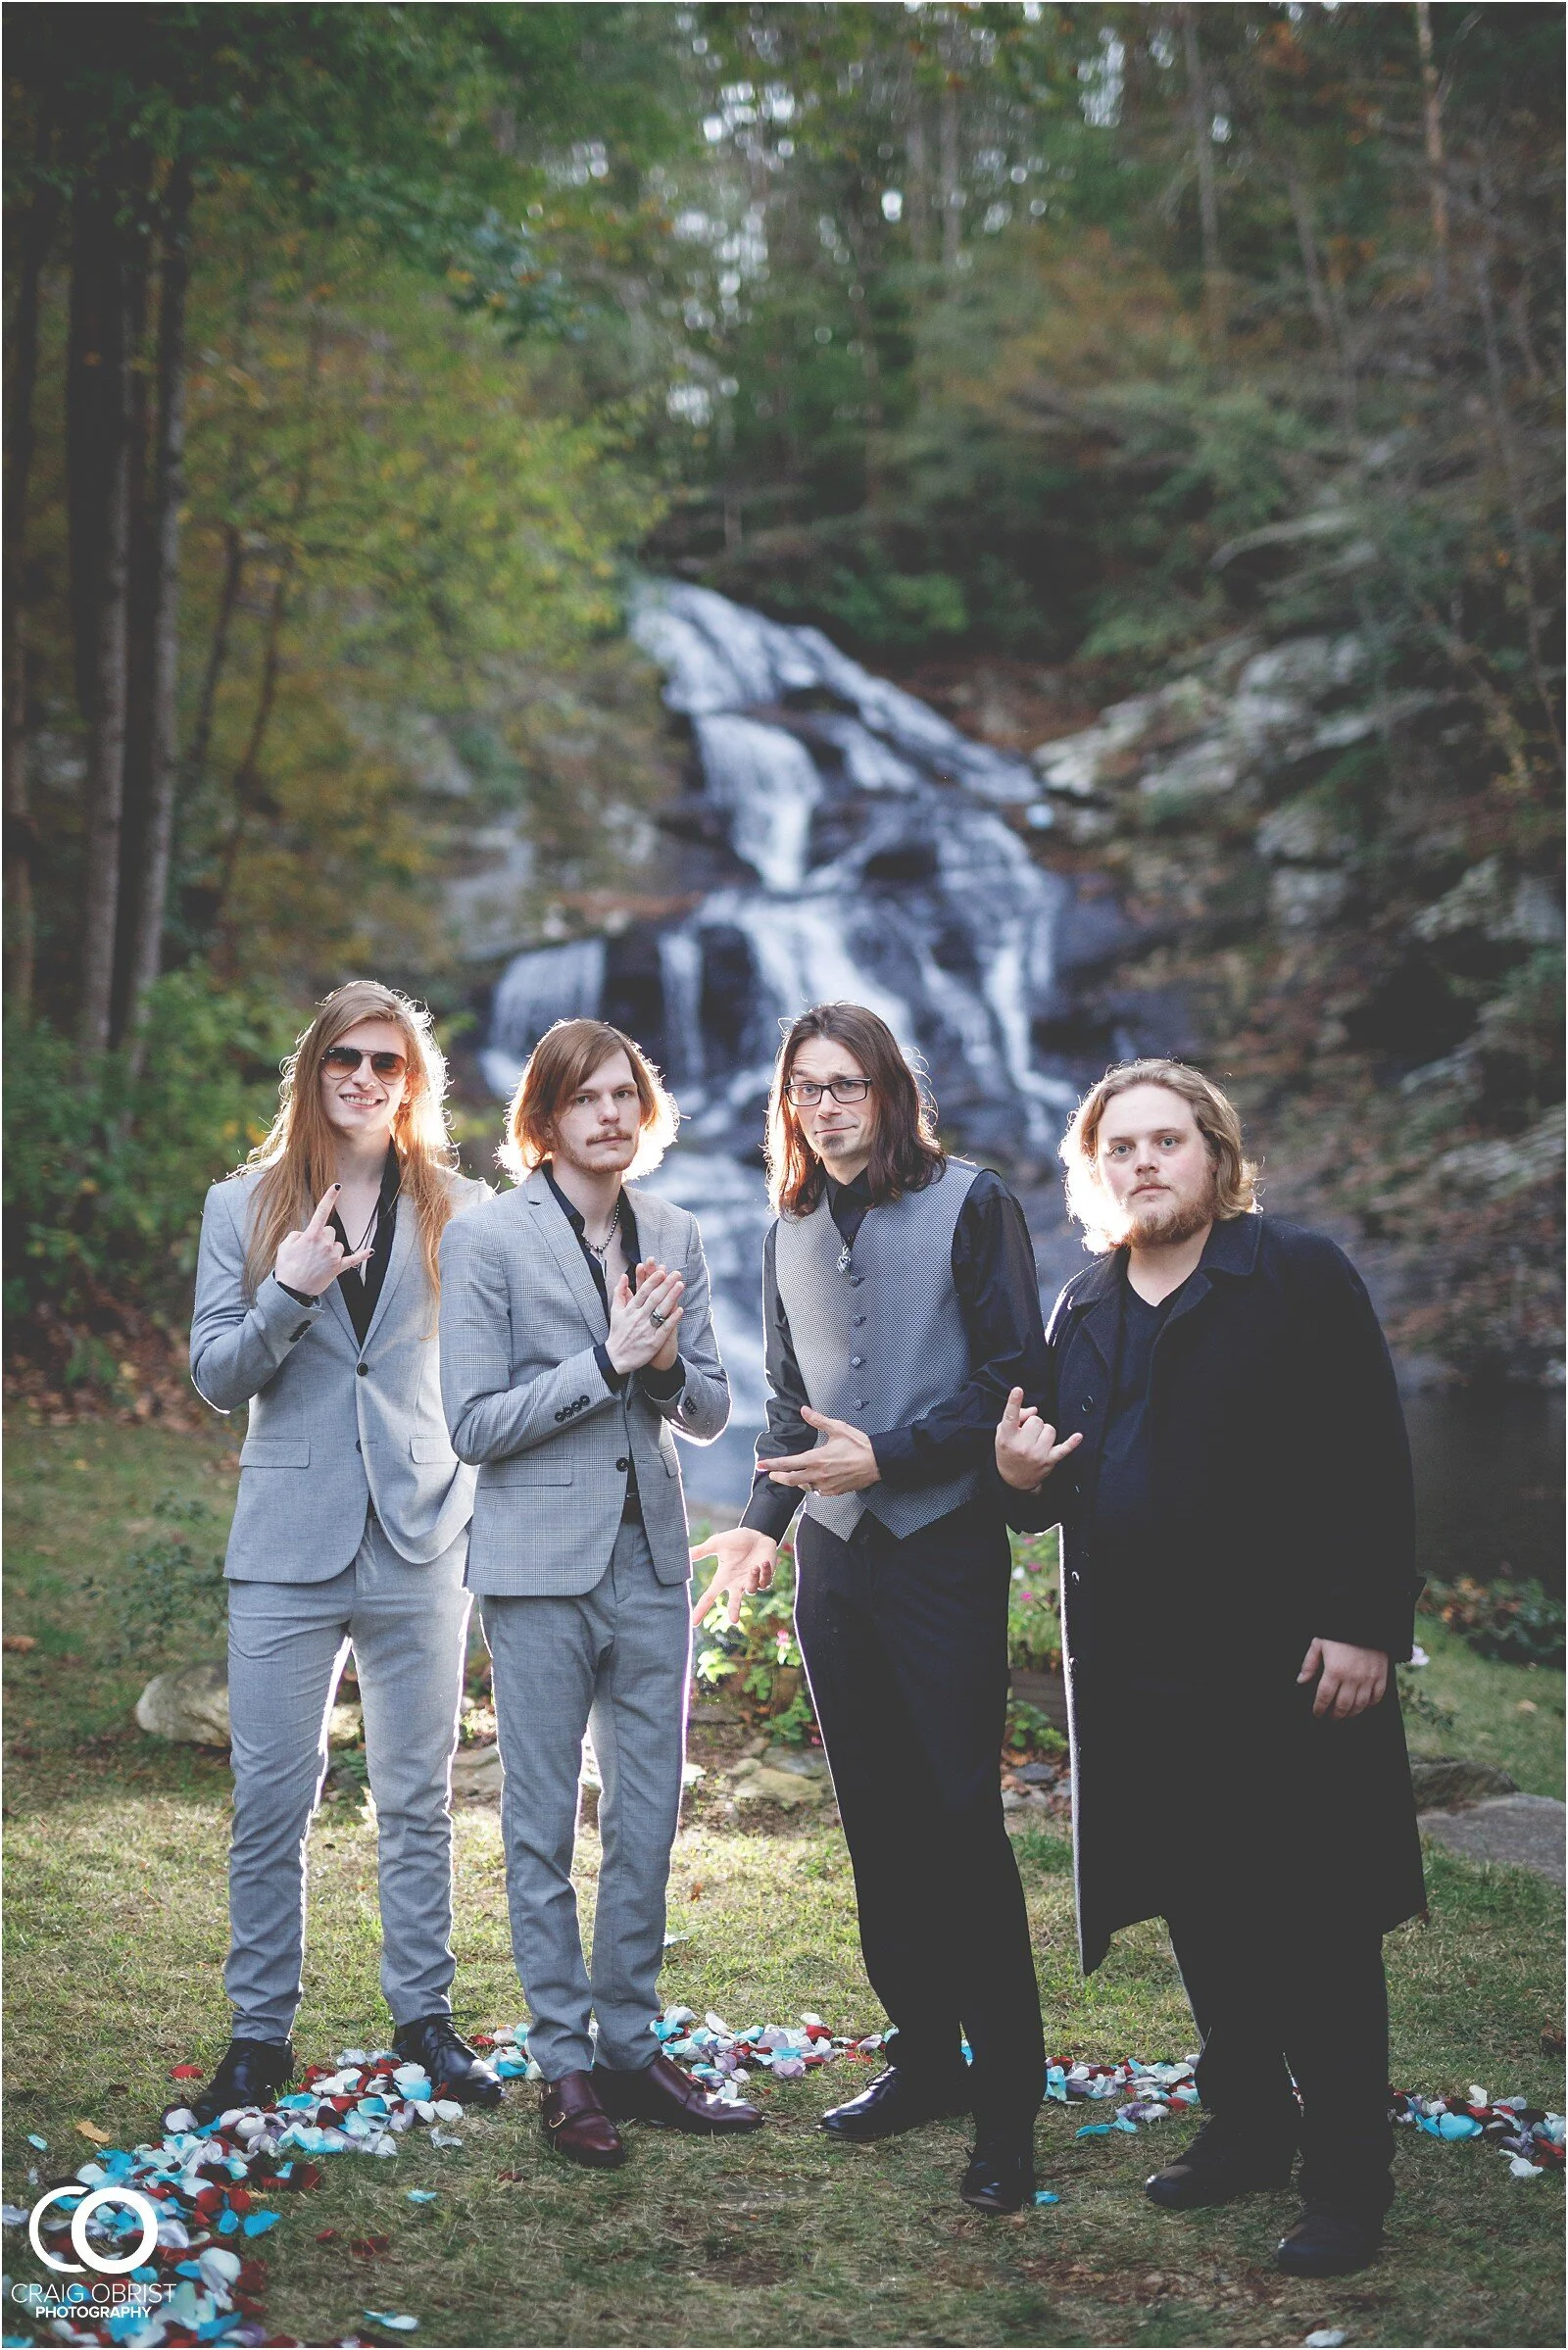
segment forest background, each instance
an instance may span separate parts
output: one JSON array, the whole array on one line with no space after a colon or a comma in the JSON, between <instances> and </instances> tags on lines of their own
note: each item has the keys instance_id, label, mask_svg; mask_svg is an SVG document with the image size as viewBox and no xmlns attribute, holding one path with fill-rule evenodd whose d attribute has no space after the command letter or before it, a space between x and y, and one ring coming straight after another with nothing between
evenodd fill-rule
<instances>
[{"instance_id":1,"label":"forest background","mask_svg":"<svg viewBox=\"0 0 1568 2350\"><path fill-rule=\"evenodd\" d=\"M1561 9L1545 6L30 6L10 12L5 573L8 1382L44 1405L172 1414L201 1193L264 1130L279 1058L325 986L369 971L428 996L461 1050L506 952L657 906L679 858L667 824L685 756L621 618L638 568L699 579L835 640L1009 749L1066 734L1235 639L1354 632L1371 661L1383 722L1313 774L1310 795L1349 878L1341 912L1302 931L1275 918L1248 820L1164 814L1165 899L1149 933L1251 1108L1340 1183L1335 1211L1452 1269L1402 1333L1463 1374L1541 1372L1555 1346L1561 1111ZM1092 860L1137 897L1140 842L1099 842ZM476 1090L464 1114L483 1164L495 1111ZM1457 1147L1488 1174L1468 1188L1432 1172ZM1071 838L1041 834L1036 853L1071 869Z\"/></svg>"}]
</instances>

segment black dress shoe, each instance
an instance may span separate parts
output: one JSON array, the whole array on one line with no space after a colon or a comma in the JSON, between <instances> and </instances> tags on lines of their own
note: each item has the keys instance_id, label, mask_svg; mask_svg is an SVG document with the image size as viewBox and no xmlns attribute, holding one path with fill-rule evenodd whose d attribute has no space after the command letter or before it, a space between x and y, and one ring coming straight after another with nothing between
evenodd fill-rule
<instances>
[{"instance_id":1,"label":"black dress shoe","mask_svg":"<svg viewBox=\"0 0 1568 2350\"><path fill-rule=\"evenodd\" d=\"M982 2212L1001 2215L1015 2213L1033 2201L1036 2185L1032 2144L1021 2145L1011 2140L978 2143L973 2151L960 2186L960 2199L967 2205Z\"/></svg>"},{"instance_id":2,"label":"black dress shoe","mask_svg":"<svg viewBox=\"0 0 1568 2350\"><path fill-rule=\"evenodd\" d=\"M200 2127L216 2121L225 2112L246 2108L268 2108L293 2076L296 2064L290 2044L235 2037L207 2084L186 2103ZM166 2111L178 2110L172 2104Z\"/></svg>"},{"instance_id":3,"label":"black dress shoe","mask_svg":"<svg viewBox=\"0 0 1568 2350\"><path fill-rule=\"evenodd\" d=\"M905 2067L890 2066L858 2096L822 2114L819 2126L831 2134L858 2143L871 2142L934 2121L969 2112L973 2094L965 2072L944 2077L912 2074Z\"/></svg>"},{"instance_id":4,"label":"black dress shoe","mask_svg":"<svg viewBox=\"0 0 1568 2350\"><path fill-rule=\"evenodd\" d=\"M590 2078L602 2108L614 2121L633 2119L698 2135L743 2134L761 2128L764 2116L754 2106L707 2093L662 2053L646 2068L627 2072L595 2065Z\"/></svg>"},{"instance_id":5,"label":"black dress shoe","mask_svg":"<svg viewBox=\"0 0 1568 2350\"><path fill-rule=\"evenodd\" d=\"M399 2027L394 2033L393 2048L403 2060L423 2065L437 2097L444 2096L463 2103L494 2108L503 2101L503 2084L499 2077L459 2034L448 2014L438 2014Z\"/></svg>"},{"instance_id":6,"label":"black dress shoe","mask_svg":"<svg viewBox=\"0 0 1568 2350\"><path fill-rule=\"evenodd\" d=\"M1241 2137L1214 2121L1202 2127L1177 2161L1152 2176L1144 2184L1147 2197L1162 2209L1180 2212L1220 2205L1251 2193L1278 2190L1289 2185L1295 2149L1290 2143L1263 2143Z\"/></svg>"},{"instance_id":7,"label":"black dress shoe","mask_svg":"<svg viewBox=\"0 0 1568 2350\"><path fill-rule=\"evenodd\" d=\"M1384 2235L1381 2219L1358 2218L1319 2208L1306 2207L1296 2225L1279 2241L1275 2255L1276 2266L1289 2275L1316 2278L1342 2276L1363 2270L1375 2260Z\"/></svg>"}]
</instances>

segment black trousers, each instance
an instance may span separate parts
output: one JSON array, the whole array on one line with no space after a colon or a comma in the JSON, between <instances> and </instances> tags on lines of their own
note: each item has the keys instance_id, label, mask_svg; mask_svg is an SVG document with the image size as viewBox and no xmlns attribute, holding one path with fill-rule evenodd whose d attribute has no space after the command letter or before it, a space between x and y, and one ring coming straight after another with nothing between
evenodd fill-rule
<instances>
[{"instance_id":1,"label":"black trousers","mask_svg":"<svg viewBox=\"0 0 1568 2350\"><path fill-rule=\"evenodd\" d=\"M805 1518L797 1534L797 1631L854 1868L862 1950L870 1983L899 2032L898 2062L911 2070L948 2071L960 2059L960 2033L970 2041L975 2117L980 2130L1027 2130L1043 2093L1043 2034L1026 1908L1002 1808L999 1764L1007 1691L1006 1632L1009 1551L1003 1522L987 1504L971 1503L901 1541L866 1513L847 1542Z\"/></svg>"},{"instance_id":2,"label":"black trousers","mask_svg":"<svg viewBox=\"0 0 1568 2350\"><path fill-rule=\"evenodd\" d=\"M1210 1904L1168 1918L1169 1932L1202 2045L1196 2079L1206 2111L1261 2148L1300 2143L1302 2201L1359 2218L1381 2218L1392 2202L1394 2134L1388 2116L1389 2026L1381 1934L1332 1918L1294 1916L1272 1905L1252 1916Z\"/></svg>"}]
</instances>

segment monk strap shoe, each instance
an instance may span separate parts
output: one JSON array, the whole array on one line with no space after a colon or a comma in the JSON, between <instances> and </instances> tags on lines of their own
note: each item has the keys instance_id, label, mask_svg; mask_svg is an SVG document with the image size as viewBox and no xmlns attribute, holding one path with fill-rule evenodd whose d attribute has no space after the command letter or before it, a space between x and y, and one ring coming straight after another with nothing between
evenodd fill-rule
<instances>
[{"instance_id":1,"label":"monk strap shoe","mask_svg":"<svg viewBox=\"0 0 1568 2350\"><path fill-rule=\"evenodd\" d=\"M1032 2202L1036 2189L1032 2142L1021 2146L1014 2142L980 2141L974 2149L960 2186L960 2198L967 2206L985 2213L1001 2215L1016 2213Z\"/></svg>"},{"instance_id":2,"label":"monk strap shoe","mask_svg":"<svg viewBox=\"0 0 1568 2350\"><path fill-rule=\"evenodd\" d=\"M1201 2128L1178 2160L1146 2180L1145 2195L1159 2208L1181 2212L1223 2204L1250 2193L1281 2190L1290 2183L1295 2148L1289 2144L1264 2144L1239 2137L1212 2121Z\"/></svg>"},{"instance_id":3,"label":"monk strap shoe","mask_svg":"<svg viewBox=\"0 0 1568 2350\"><path fill-rule=\"evenodd\" d=\"M900 2066L888 2066L861 2095L823 2113L819 2126L830 2134L858 2143L871 2142L940 2119L968 2113L974 2096L965 2073L956 2073L950 2077L924 2076Z\"/></svg>"},{"instance_id":4,"label":"monk strap shoe","mask_svg":"<svg viewBox=\"0 0 1568 2350\"><path fill-rule=\"evenodd\" d=\"M647 2068L628 2071L596 2066L590 2080L606 2113L617 2120L636 2120L697 2135L743 2134L760 2128L764 2116L754 2106L706 2093L668 2058L661 2054Z\"/></svg>"},{"instance_id":5,"label":"monk strap shoe","mask_svg":"<svg viewBox=\"0 0 1568 2350\"><path fill-rule=\"evenodd\" d=\"M499 2077L459 2034L449 2015L438 2014L399 2027L394 2034L394 2050L404 2061L422 2065L438 2097L444 2096L462 2103L493 2108L503 2101L503 2085Z\"/></svg>"},{"instance_id":6,"label":"monk strap shoe","mask_svg":"<svg viewBox=\"0 0 1568 2350\"><path fill-rule=\"evenodd\" d=\"M295 2061L291 2045L238 2036L233 2039L209 2082L188 2102L199 2126L206 2126L230 2111L247 2108L268 2108L294 2075Z\"/></svg>"},{"instance_id":7,"label":"monk strap shoe","mask_svg":"<svg viewBox=\"0 0 1568 2350\"><path fill-rule=\"evenodd\" d=\"M584 2167L609 2169L618 2167L625 2161L625 2143L601 2104L590 2072L577 2070L545 2086L540 2105L541 2131L548 2145L557 2153Z\"/></svg>"},{"instance_id":8,"label":"monk strap shoe","mask_svg":"<svg viewBox=\"0 0 1568 2350\"><path fill-rule=\"evenodd\" d=\"M1309 2206L1277 2245L1274 2264L1288 2275L1309 2277L1327 2277L1350 2274L1368 2267L1376 2259L1383 2235L1382 2222Z\"/></svg>"}]
</instances>

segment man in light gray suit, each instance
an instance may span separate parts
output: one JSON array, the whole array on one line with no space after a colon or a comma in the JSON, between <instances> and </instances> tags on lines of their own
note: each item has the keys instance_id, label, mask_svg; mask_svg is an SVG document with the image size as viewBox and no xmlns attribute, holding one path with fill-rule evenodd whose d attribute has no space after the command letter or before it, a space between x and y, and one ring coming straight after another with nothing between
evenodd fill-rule
<instances>
[{"instance_id":1,"label":"man in light gray suit","mask_svg":"<svg viewBox=\"0 0 1568 2350\"><path fill-rule=\"evenodd\" d=\"M701 2134L756 2129L756 2110L702 2094L653 2037L665 1919L665 1887L681 1794L690 1642L688 1536L674 1430L699 1443L716 1439L728 1419L729 1392L711 1332L708 1276L696 1221L684 1210L622 1182L658 1162L674 1131L676 1110L636 1044L606 1022L559 1021L536 1048L512 1102L504 1158L519 1187L453 1223L442 1242L442 1387L455 1449L479 1470L467 1574L491 1647L504 1784L503 1826L514 1958L534 2017L527 2044L544 2077L542 2127L555 2150L589 2167L612 2167L625 2158L616 2119L641 2118ZM584 1961L570 1878L583 1736L591 1728L601 1775L601 1862L591 1969ZM735 1592L757 1588L743 1570Z\"/></svg>"},{"instance_id":2,"label":"man in light gray suit","mask_svg":"<svg viewBox=\"0 0 1568 2350\"><path fill-rule=\"evenodd\" d=\"M229 1870L231 1939L224 1983L236 2013L230 2048L192 2106L203 2123L231 2108L270 2103L294 2070L290 2032L303 1993L307 1837L326 1768L328 1717L351 1646L356 1660L378 1834L383 1983L400 2054L424 2066L438 2093L493 2105L502 2085L453 2027L451 1758L456 1744L470 1600L463 1581L474 1478L452 1451L439 1395L435 1248L445 1224L490 1192L456 1173L442 1106L446 1072L425 1011L392 990L355 981L328 996L286 1068L277 1121L250 1164L209 1193L203 1219L190 1356L195 1387L218 1411L250 1408L227 1561L234 1813Z\"/></svg>"}]
</instances>

